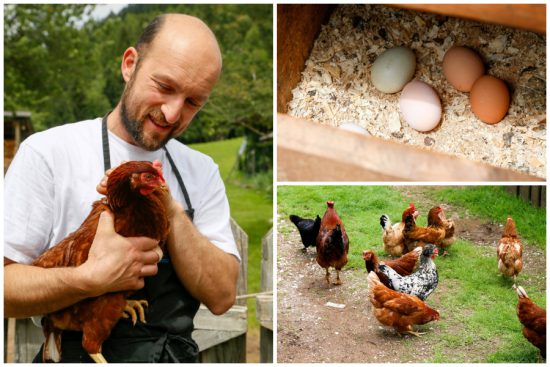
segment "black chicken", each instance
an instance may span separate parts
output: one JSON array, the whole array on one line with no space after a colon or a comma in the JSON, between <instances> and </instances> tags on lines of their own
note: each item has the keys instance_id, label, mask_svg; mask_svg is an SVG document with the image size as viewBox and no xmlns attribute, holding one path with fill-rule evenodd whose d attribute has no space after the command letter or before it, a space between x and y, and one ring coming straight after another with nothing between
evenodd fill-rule
<instances>
[{"instance_id":1,"label":"black chicken","mask_svg":"<svg viewBox=\"0 0 550 367\"><path fill-rule=\"evenodd\" d=\"M309 247L316 247L316 240L321 224L321 219L318 214L315 220L310 219L302 218L296 215L290 215L289 219L298 228L305 251Z\"/></svg>"}]
</instances>

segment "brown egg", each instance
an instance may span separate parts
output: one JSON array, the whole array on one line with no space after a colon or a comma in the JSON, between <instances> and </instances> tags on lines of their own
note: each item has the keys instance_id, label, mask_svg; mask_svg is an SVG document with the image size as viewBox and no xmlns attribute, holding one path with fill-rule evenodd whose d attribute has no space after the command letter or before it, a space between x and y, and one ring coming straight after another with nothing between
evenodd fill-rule
<instances>
[{"instance_id":1,"label":"brown egg","mask_svg":"<svg viewBox=\"0 0 550 367\"><path fill-rule=\"evenodd\" d=\"M448 82L455 88L463 92L469 92L477 79L484 74L484 65L479 55L470 48L453 46L445 54L443 61L443 72Z\"/></svg>"},{"instance_id":2,"label":"brown egg","mask_svg":"<svg viewBox=\"0 0 550 367\"><path fill-rule=\"evenodd\" d=\"M510 103L510 96L509 91L505 83L496 77L485 75L476 80L470 92L470 101L472 110L477 117L482 121L489 124L495 124L502 120L508 111Z\"/></svg>"}]
</instances>

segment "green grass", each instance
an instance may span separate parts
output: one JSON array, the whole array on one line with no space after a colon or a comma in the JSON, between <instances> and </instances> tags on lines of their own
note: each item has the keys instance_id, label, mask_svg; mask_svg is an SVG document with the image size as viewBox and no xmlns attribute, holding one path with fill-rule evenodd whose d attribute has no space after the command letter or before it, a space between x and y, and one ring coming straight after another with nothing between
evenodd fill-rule
<instances>
[{"instance_id":1,"label":"green grass","mask_svg":"<svg viewBox=\"0 0 550 367\"><path fill-rule=\"evenodd\" d=\"M438 333L429 333L423 337L433 350L432 358L425 362L463 362L475 356L476 362L538 362L538 349L531 345L521 334L521 327L516 314L517 296L511 287L512 280L501 276L497 269L495 251L490 242L485 246L478 246L465 240L457 240L449 250L450 256L440 257L437 262L440 279L439 286L427 303L440 311L441 319L437 326ZM350 260L345 268L363 271L364 264L361 255L363 249L372 249L378 253L383 253L379 220L380 214L388 214L392 220L398 219L410 200L404 198L399 190L390 186L279 186L278 191L278 213L283 217L293 214L313 218L316 214L323 215L327 200L334 200L336 210L344 222L350 242ZM452 204L462 217L466 210L470 215L503 223L507 215L511 215L515 220L520 234L527 246L546 249L546 219L545 210L537 208L509 194L501 187L479 186L475 187L427 188L424 193L436 203ZM543 308L546 304L546 271L537 273L525 263L523 272L518 276L518 283L524 286L532 300ZM422 212L418 225L425 225L426 213ZM294 226L286 226L285 231L294 230Z\"/></svg>"},{"instance_id":2,"label":"green grass","mask_svg":"<svg viewBox=\"0 0 550 367\"><path fill-rule=\"evenodd\" d=\"M499 223L505 223L507 215L511 215L515 220L518 232L525 241L534 245L542 249L546 248L546 231L541 229L545 224L545 210L533 206L505 191L505 187L499 186L469 186L467 187L449 188L433 191L433 196L439 200L445 200L449 203L467 208L470 213L481 218L487 218Z\"/></svg>"},{"instance_id":3,"label":"green grass","mask_svg":"<svg viewBox=\"0 0 550 367\"><path fill-rule=\"evenodd\" d=\"M260 292L261 266L261 239L273 225L272 220L273 211L272 206L272 197L266 194L265 190L253 189L256 178L252 177L248 178L236 172L236 168L232 171L236 158L238 150L242 142L242 137L218 142L204 143L191 145L189 146L208 155L219 165L221 177L224 181L231 210L231 216L247 234L249 238L248 259L248 293ZM255 298L248 300L249 327L259 327L255 315Z\"/></svg>"}]
</instances>

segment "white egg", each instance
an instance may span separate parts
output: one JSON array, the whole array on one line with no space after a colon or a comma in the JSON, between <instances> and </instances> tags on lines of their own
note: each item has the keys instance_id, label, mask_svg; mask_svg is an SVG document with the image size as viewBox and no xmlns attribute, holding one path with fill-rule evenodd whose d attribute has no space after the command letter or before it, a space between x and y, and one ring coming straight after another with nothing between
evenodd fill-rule
<instances>
[{"instance_id":1,"label":"white egg","mask_svg":"<svg viewBox=\"0 0 550 367\"><path fill-rule=\"evenodd\" d=\"M399 100L400 110L407 124L417 131L426 132L435 128L440 122L442 114L442 109L440 100L436 92L431 86L424 82L417 80L413 80L404 87Z\"/></svg>"},{"instance_id":2,"label":"white egg","mask_svg":"<svg viewBox=\"0 0 550 367\"><path fill-rule=\"evenodd\" d=\"M389 49L379 55L373 64L371 70L371 80L376 89L384 93L395 93L400 91L404 86L408 82L413 78L416 66L416 58L414 53L411 49L401 46Z\"/></svg>"}]
</instances>

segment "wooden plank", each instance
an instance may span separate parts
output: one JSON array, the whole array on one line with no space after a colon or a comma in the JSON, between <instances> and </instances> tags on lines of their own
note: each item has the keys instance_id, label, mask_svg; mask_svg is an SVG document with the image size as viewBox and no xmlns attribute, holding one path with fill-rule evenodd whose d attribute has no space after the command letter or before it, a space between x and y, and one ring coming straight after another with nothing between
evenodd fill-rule
<instances>
[{"instance_id":1,"label":"wooden plank","mask_svg":"<svg viewBox=\"0 0 550 367\"><path fill-rule=\"evenodd\" d=\"M510 170L500 168L394 142L384 140L314 123L303 119L294 118L283 114L277 114L278 136L278 151L277 172L279 181L542 181L541 178Z\"/></svg>"},{"instance_id":2,"label":"wooden plank","mask_svg":"<svg viewBox=\"0 0 550 367\"><path fill-rule=\"evenodd\" d=\"M530 187L528 186L520 186L519 189L519 194L518 196L522 199L528 202L530 201Z\"/></svg>"},{"instance_id":3,"label":"wooden plank","mask_svg":"<svg viewBox=\"0 0 550 367\"><path fill-rule=\"evenodd\" d=\"M546 208L546 186L544 186L542 187L541 196L541 206L542 208Z\"/></svg>"},{"instance_id":4,"label":"wooden plank","mask_svg":"<svg viewBox=\"0 0 550 367\"><path fill-rule=\"evenodd\" d=\"M457 17L484 22L503 25L511 27L524 29L543 34L546 32L546 4L395 4L399 7Z\"/></svg>"},{"instance_id":5,"label":"wooden plank","mask_svg":"<svg viewBox=\"0 0 550 367\"><path fill-rule=\"evenodd\" d=\"M30 363L35 357L44 341L44 335L41 328L37 327L32 321L31 319L19 319L16 321L15 354L15 361L21 363Z\"/></svg>"},{"instance_id":6,"label":"wooden plank","mask_svg":"<svg viewBox=\"0 0 550 367\"><path fill-rule=\"evenodd\" d=\"M203 305L201 305L194 319L195 329L219 331L230 331L247 332L247 307L245 306L235 305L222 315L214 315Z\"/></svg>"},{"instance_id":7,"label":"wooden plank","mask_svg":"<svg viewBox=\"0 0 550 367\"><path fill-rule=\"evenodd\" d=\"M256 297L256 316L261 326L269 329L273 331L273 295L260 295Z\"/></svg>"},{"instance_id":8,"label":"wooden plank","mask_svg":"<svg viewBox=\"0 0 550 367\"><path fill-rule=\"evenodd\" d=\"M240 336L246 334L239 331L219 331L214 333L209 330L194 330L192 333L192 337L198 345L201 352L205 351L209 349L223 344L232 339Z\"/></svg>"},{"instance_id":9,"label":"wooden plank","mask_svg":"<svg viewBox=\"0 0 550 367\"><path fill-rule=\"evenodd\" d=\"M248 236L236 222L231 217L231 226L232 230L241 258L240 271L237 283L237 295L242 295L247 294L248 256ZM241 305L246 305L246 299L236 300L236 304Z\"/></svg>"},{"instance_id":10,"label":"wooden plank","mask_svg":"<svg viewBox=\"0 0 550 367\"><path fill-rule=\"evenodd\" d=\"M532 206L533 205L535 207L540 207L540 196L541 186L532 186L530 192L530 196L529 200Z\"/></svg>"},{"instance_id":11,"label":"wooden plank","mask_svg":"<svg viewBox=\"0 0 550 367\"><path fill-rule=\"evenodd\" d=\"M227 341L201 352L199 357L200 363L246 363L246 336L244 333L243 335L235 336L227 339Z\"/></svg>"},{"instance_id":12,"label":"wooden plank","mask_svg":"<svg viewBox=\"0 0 550 367\"><path fill-rule=\"evenodd\" d=\"M15 347L16 325L16 318L9 318L7 321L7 325L5 333L6 337L6 344L7 342L5 353L5 363L12 363L16 362L15 359ZM5 320L4 324L6 324L6 318Z\"/></svg>"},{"instance_id":13,"label":"wooden plank","mask_svg":"<svg viewBox=\"0 0 550 367\"><path fill-rule=\"evenodd\" d=\"M260 346L260 363L273 363L273 331L265 328L261 328L260 333L260 338L264 341Z\"/></svg>"},{"instance_id":14,"label":"wooden plank","mask_svg":"<svg viewBox=\"0 0 550 367\"><path fill-rule=\"evenodd\" d=\"M272 227L262 239L262 250L261 271L261 290L264 292L273 290L273 280L274 282L273 273L273 229Z\"/></svg>"},{"instance_id":15,"label":"wooden plank","mask_svg":"<svg viewBox=\"0 0 550 367\"><path fill-rule=\"evenodd\" d=\"M308 5L300 4L286 5L277 5L277 111L282 112L286 112L288 103L291 99L291 91L299 81L307 59L309 56L315 40L321 29L322 24L326 22L334 6L332 5Z\"/></svg>"},{"instance_id":16,"label":"wooden plank","mask_svg":"<svg viewBox=\"0 0 550 367\"><path fill-rule=\"evenodd\" d=\"M511 194L515 196L517 196L517 194L518 186L506 186L505 190Z\"/></svg>"}]
</instances>

